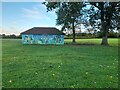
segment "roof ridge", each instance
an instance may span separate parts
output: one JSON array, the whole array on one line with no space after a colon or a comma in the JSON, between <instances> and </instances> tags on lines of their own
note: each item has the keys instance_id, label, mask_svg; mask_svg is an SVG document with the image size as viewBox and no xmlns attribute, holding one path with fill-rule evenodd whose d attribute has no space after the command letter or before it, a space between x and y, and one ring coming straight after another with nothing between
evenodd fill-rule
<instances>
[{"instance_id":1,"label":"roof ridge","mask_svg":"<svg viewBox=\"0 0 120 90\"><path fill-rule=\"evenodd\" d=\"M28 29L28 30L21 33L22 34L62 34L64 33L55 27L34 27L30 29Z\"/></svg>"},{"instance_id":2,"label":"roof ridge","mask_svg":"<svg viewBox=\"0 0 120 90\"><path fill-rule=\"evenodd\" d=\"M35 28L55 28L58 29L56 27L32 27Z\"/></svg>"}]
</instances>

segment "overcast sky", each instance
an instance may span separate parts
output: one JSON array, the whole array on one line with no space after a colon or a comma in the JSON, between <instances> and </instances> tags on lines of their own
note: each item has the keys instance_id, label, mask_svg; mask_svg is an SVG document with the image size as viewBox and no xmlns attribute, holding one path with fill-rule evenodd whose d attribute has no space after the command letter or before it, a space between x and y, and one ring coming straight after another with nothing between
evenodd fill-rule
<instances>
[{"instance_id":1,"label":"overcast sky","mask_svg":"<svg viewBox=\"0 0 120 90\"><path fill-rule=\"evenodd\" d=\"M60 26L56 26L56 20L57 16L56 15L53 11L51 12L47 12L45 5L42 4L42 2L3 2L2 5L2 24L0 24L1 25L3 26L0 26L0 29L2 29L2 33L1 31L0 33L11 34L15 34L19 35L22 32L33 27L57 27L59 30Z\"/></svg>"}]
</instances>

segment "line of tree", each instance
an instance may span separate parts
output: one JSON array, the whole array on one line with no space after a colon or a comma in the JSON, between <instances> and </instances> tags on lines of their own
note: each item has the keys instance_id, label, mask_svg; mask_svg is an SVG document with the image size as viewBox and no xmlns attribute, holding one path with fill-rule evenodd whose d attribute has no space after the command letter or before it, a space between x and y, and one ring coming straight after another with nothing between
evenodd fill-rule
<instances>
[{"instance_id":1,"label":"line of tree","mask_svg":"<svg viewBox=\"0 0 120 90\"><path fill-rule=\"evenodd\" d=\"M84 33L86 32L76 33L76 37L77 39L82 38L102 38L102 32L98 31L93 31L95 32ZM0 38L1 38L5 39L4 38L8 39L6 38L10 39L8 38L15 39L21 39L22 38L21 35L17 35L13 34L10 35L0 34ZM119 38L120 36L120 34L116 32L112 31L109 31L108 36L110 38ZM73 34L67 34L69 35L65 35L65 39L72 39Z\"/></svg>"},{"instance_id":2,"label":"line of tree","mask_svg":"<svg viewBox=\"0 0 120 90\"><path fill-rule=\"evenodd\" d=\"M15 39L21 39L21 35L17 35L13 34L9 35L4 34L0 34L0 38L4 38L8 39L6 38L10 39L8 38Z\"/></svg>"},{"instance_id":3,"label":"line of tree","mask_svg":"<svg viewBox=\"0 0 120 90\"><path fill-rule=\"evenodd\" d=\"M85 32L81 33L76 33L76 39L83 39L86 38L84 39L95 38L102 38L103 35L102 32L98 31L97 32L91 33L83 33ZM120 38L120 34L119 34L116 32L110 31L108 34L108 38ZM72 39L73 34L68 34L67 36L66 34L64 38L67 39Z\"/></svg>"},{"instance_id":4,"label":"line of tree","mask_svg":"<svg viewBox=\"0 0 120 90\"><path fill-rule=\"evenodd\" d=\"M43 2L43 4L47 7L47 11L50 11L55 10L56 14L57 14L56 25L61 25L62 27L61 31L67 29L68 30L72 29L73 34L73 43L77 42L75 40L76 35L75 32L76 26L79 26L83 22L86 27L86 28L90 26L95 30L96 29L100 29L100 31L102 34L102 40L101 45L108 45L108 32L114 30L114 29L119 30L120 28L120 2L106 2L103 0L103 2Z\"/></svg>"}]
</instances>

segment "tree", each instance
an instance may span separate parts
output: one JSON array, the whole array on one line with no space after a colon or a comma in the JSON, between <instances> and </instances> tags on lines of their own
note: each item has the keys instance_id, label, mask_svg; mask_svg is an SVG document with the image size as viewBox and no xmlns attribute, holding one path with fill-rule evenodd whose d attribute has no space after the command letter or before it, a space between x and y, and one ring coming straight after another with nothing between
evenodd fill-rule
<instances>
[{"instance_id":1,"label":"tree","mask_svg":"<svg viewBox=\"0 0 120 90\"><path fill-rule=\"evenodd\" d=\"M4 34L2 34L2 38L5 38L7 36Z\"/></svg>"},{"instance_id":2,"label":"tree","mask_svg":"<svg viewBox=\"0 0 120 90\"><path fill-rule=\"evenodd\" d=\"M83 4L83 3L64 2L49 2L45 4L47 8L48 11L50 11L54 9L56 10L56 13L58 17L57 18L57 25L61 25L63 26L62 29L69 28L73 27L72 28L73 32L73 42L75 42L75 27L78 23L79 25L79 20L80 20L84 23L89 24L86 26L90 26L94 28L93 30L95 30L100 29L100 30L102 33L102 40L101 45L108 45L108 38L107 40L108 33L110 30L117 29L118 31L120 24L120 2L106 2L103 0L103 2L88 2ZM84 9L83 6L85 6L87 7L87 9ZM83 17L81 19L81 12ZM88 8L89 6L91 8ZM82 8L82 13L81 11Z\"/></svg>"},{"instance_id":3,"label":"tree","mask_svg":"<svg viewBox=\"0 0 120 90\"><path fill-rule=\"evenodd\" d=\"M12 34L8 37L12 38L16 38L16 35L14 34Z\"/></svg>"},{"instance_id":4,"label":"tree","mask_svg":"<svg viewBox=\"0 0 120 90\"><path fill-rule=\"evenodd\" d=\"M50 11L54 9L56 10L57 17L56 21L57 23L55 24L60 25L62 25L62 29L63 31L66 27L68 29L72 28L73 36L73 43L75 43L75 25L78 23L79 19L79 18L81 14L80 10L82 9L83 5L83 3L81 2L73 2L75 3L71 2L44 2L44 3L46 6L48 11Z\"/></svg>"},{"instance_id":5,"label":"tree","mask_svg":"<svg viewBox=\"0 0 120 90\"><path fill-rule=\"evenodd\" d=\"M120 2L90 2L91 7L86 11L88 11L87 16L89 17L89 21L90 25L94 26L98 26L99 24L100 28L99 26L101 33L102 31L102 40L101 45L108 45L108 40L107 38L109 30L112 29L112 30L116 28L118 28L118 27L120 23L120 12L119 14L120 10ZM98 25L97 22L100 21L100 22Z\"/></svg>"}]
</instances>

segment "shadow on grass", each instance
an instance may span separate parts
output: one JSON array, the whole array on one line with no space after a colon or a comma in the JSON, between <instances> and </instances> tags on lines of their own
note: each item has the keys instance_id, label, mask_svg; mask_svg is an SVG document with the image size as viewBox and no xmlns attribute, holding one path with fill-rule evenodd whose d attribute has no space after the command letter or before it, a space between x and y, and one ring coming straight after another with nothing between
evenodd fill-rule
<instances>
[{"instance_id":1,"label":"shadow on grass","mask_svg":"<svg viewBox=\"0 0 120 90\"><path fill-rule=\"evenodd\" d=\"M84 45L98 45L100 44L87 43L65 43L63 44L22 44L25 45L31 45L29 46L33 45L37 45L40 46L38 45L43 46L68 46L66 45L70 46L69 45L75 46Z\"/></svg>"},{"instance_id":2,"label":"shadow on grass","mask_svg":"<svg viewBox=\"0 0 120 90\"><path fill-rule=\"evenodd\" d=\"M91 45L89 46L97 45L99 44L89 43L66 43L63 45L74 45L72 46L76 45L74 46L85 45L89 45L87 46Z\"/></svg>"},{"instance_id":3,"label":"shadow on grass","mask_svg":"<svg viewBox=\"0 0 120 90\"><path fill-rule=\"evenodd\" d=\"M113 47L110 45L104 45L93 43L66 43L62 44L22 44L24 47L24 45L27 46L100 46Z\"/></svg>"}]
</instances>

